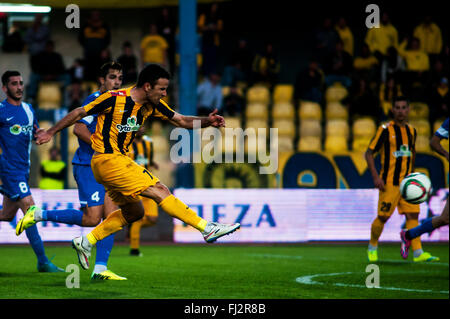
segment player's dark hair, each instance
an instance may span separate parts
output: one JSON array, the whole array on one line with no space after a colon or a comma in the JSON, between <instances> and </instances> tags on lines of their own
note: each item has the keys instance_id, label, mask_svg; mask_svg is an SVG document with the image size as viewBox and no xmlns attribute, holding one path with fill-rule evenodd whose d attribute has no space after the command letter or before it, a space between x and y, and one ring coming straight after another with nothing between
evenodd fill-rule
<instances>
[{"instance_id":1,"label":"player's dark hair","mask_svg":"<svg viewBox=\"0 0 450 319\"><path fill-rule=\"evenodd\" d=\"M122 71L122 66L120 63L113 61L109 62L108 62L102 65L100 69L100 73L99 76L105 78L106 78L107 75L110 69L121 71Z\"/></svg>"},{"instance_id":2,"label":"player's dark hair","mask_svg":"<svg viewBox=\"0 0 450 319\"><path fill-rule=\"evenodd\" d=\"M400 102L402 101L406 102L407 105L409 105L409 99L402 95L398 96L395 96L392 101L392 105L394 106L396 102Z\"/></svg>"},{"instance_id":3,"label":"player's dark hair","mask_svg":"<svg viewBox=\"0 0 450 319\"><path fill-rule=\"evenodd\" d=\"M149 83L153 87L160 78L170 80L170 73L165 68L158 64L149 64L139 73L138 80L136 86L138 87L142 87L145 83Z\"/></svg>"},{"instance_id":4,"label":"player's dark hair","mask_svg":"<svg viewBox=\"0 0 450 319\"><path fill-rule=\"evenodd\" d=\"M2 76L2 82L3 86L6 86L8 83L10 77L15 76L21 76L20 72L16 71L12 70L14 71L7 70L9 71L4 72Z\"/></svg>"}]
</instances>

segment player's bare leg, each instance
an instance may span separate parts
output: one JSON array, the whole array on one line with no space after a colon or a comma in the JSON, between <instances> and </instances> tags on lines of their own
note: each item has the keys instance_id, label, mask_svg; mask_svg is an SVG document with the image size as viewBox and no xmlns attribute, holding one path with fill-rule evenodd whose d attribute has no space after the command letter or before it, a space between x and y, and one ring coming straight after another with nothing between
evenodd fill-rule
<instances>
[{"instance_id":1,"label":"player's bare leg","mask_svg":"<svg viewBox=\"0 0 450 319\"><path fill-rule=\"evenodd\" d=\"M10 200L7 196L3 196L3 208L0 212L0 221L5 221L9 222L13 220L16 215L19 208L18 202Z\"/></svg>"}]
</instances>

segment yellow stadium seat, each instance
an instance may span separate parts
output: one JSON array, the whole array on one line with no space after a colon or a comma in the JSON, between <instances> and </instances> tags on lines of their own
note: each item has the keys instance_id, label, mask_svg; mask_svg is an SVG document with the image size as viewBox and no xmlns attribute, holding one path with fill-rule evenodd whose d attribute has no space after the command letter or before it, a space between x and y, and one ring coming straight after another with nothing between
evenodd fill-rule
<instances>
[{"instance_id":1,"label":"yellow stadium seat","mask_svg":"<svg viewBox=\"0 0 450 319\"><path fill-rule=\"evenodd\" d=\"M257 136L257 138L255 142L249 143L249 141L247 137L244 145L244 149L246 153L250 153L254 154L257 153L260 146L261 145L265 145L267 148L266 141L267 143L267 139L266 136ZM265 133L268 134L268 133L269 132Z\"/></svg>"},{"instance_id":2,"label":"yellow stadium seat","mask_svg":"<svg viewBox=\"0 0 450 319\"><path fill-rule=\"evenodd\" d=\"M299 133L301 138L306 137L316 137L321 138L322 134L322 126L320 121L318 120L301 120L300 124L299 125Z\"/></svg>"},{"instance_id":3,"label":"yellow stadium seat","mask_svg":"<svg viewBox=\"0 0 450 319\"><path fill-rule=\"evenodd\" d=\"M228 95L230 92L230 87L228 86L223 86L222 89L222 94L224 97ZM237 94L241 96L243 96L242 88L238 87L237 88Z\"/></svg>"},{"instance_id":4,"label":"yellow stadium seat","mask_svg":"<svg viewBox=\"0 0 450 319\"><path fill-rule=\"evenodd\" d=\"M429 108L427 104L419 102L410 102L410 107L409 118L410 120L421 119L428 119L429 115Z\"/></svg>"},{"instance_id":5,"label":"yellow stadium seat","mask_svg":"<svg viewBox=\"0 0 450 319\"><path fill-rule=\"evenodd\" d=\"M61 107L62 101L61 86L59 82L41 82L39 85L38 93L37 97L37 101L40 109L57 109Z\"/></svg>"},{"instance_id":6,"label":"yellow stadium seat","mask_svg":"<svg viewBox=\"0 0 450 319\"><path fill-rule=\"evenodd\" d=\"M97 91L98 89L98 84L96 82L90 81L86 81L82 83L82 90L89 94L91 94Z\"/></svg>"},{"instance_id":7,"label":"yellow stadium seat","mask_svg":"<svg viewBox=\"0 0 450 319\"><path fill-rule=\"evenodd\" d=\"M346 107L340 103L338 102L331 102L326 105L326 109L325 111L326 115L326 119L343 119L347 120L348 118L348 111Z\"/></svg>"},{"instance_id":8,"label":"yellow stadium seat","mask_svg":"<svg viewBox=\"0 0 450 319\"><path fill-rule=\"evenodd\" d=\"M155 154L161 153L162 154L168 154L169 150L169 145L168 140L165 136L159 135L152 135L153 145Z\"/></svg>"},{"instance_id":9,"label":"yellow stadium seat","mask_svg":"<svg viewBox=\"0 0 450 319\"><path fill-rule=\"evenodd\" d=\"M295 110L293 104L289 102L278 102L273 105L272 112L272 117L275 119L279 119L286 118L293 119L295 115Z\"/></svg>"},{"instance_id":10,"label":"yellow stadium seat","mask_svg":"<svg viewBox=\"0 0 450 319\"><path fill-rule=\"evenodd\" d=\"M283 102L291 102L293 97L294 88L292 84L278 84L274 86L273 97L273 101L274 103Z\"/></svg>"},{"instance_id":11,"label":"yellow stadium seat","mask_svg":"<svg viewBox=\"0 0 450 319\"><path fill-rule=\"evenodd\" d=\"M278 139L278 152L290 152L294 150L294 145L293 138L286 136L279 136Z\"/></svg>"},{"instance_id":12,"label":"yellow stadium seat","mask_svg":"<svg viewBox=\"0 0 450 319\"><path fill-rule=\"evenodd\" d=\"M372 138L375 134L377 127L376 129L376 124L374 120L370 118L365 117L363 118L359 118L355 120L352 126L352 130L354 138L355 137L365 137Z\"/></svg>"},{"instance_id":13,"label":"yellow stadium seat","mask_svg":"<svg viewBox=\"0 0 450 319\"><path fill-rule=\"evenodd\" d=\"M46 143L44 144L43 144L38 147L37 148L40 161L47 160L49 159L49 152L50 148L54 145L51 143ZM38 123L40 128L43 129L48 129L53 126L53 123L49 121L39 121Z\"/></svg>"},{"instance_id":14,"label":"yellow stadium seat","mask_svg":"<svg viewBox=\"0 0 450 319\"><path fill-rule=\"evenodd\" d=\"M301 120L306 119L322 120L322 111L321 107L318 103L309 101L301 101L299 107L299 117Z\"/></svg>"},{"instance_id":15,"label":"yellow stadium seat","mask_svg":"<svg viewBox=\"0 0 450 319\"><path fill-rule=\"evenodd\" d=\"M367 150L371 140L371 138L367 138L367 137L362 136L360 137L354 138L353 142L352 143L352 147L353 151L357 151L364 152Z\"/></svg>"},{"instance_id":16,"label":"yellow stadium seat","mask_svg":"<svg viewBox=\"0 0 450 319\"><path fill-rule=\"evenodd\" d=\"M255 119L253 118L267 119L268 117L268 106L269 105L258 102L255 102L247 104L246 108L245 113L247 119Z\"/></svg>"},{"instance_id":17,"label":"yellow stadium seat","mask_svg":"<svg viewBox=\"0 0 450 319\"><path fill-rule=\"evenodd\" d=\"M437 119L433 124L433 134L438 130L445 120L445 118L440 118L442 119Z\"/></svg>"},{"instance_id":18,"label":"yellow stadium seat","mask_svg":"<svg viewBox=\"0 0 450 319\"><path fill-rule=\"evenodd\" d=\"M417 131L417 134L429 138L431 133L431 128L429 123L428 120L420 119L416 119L418 120L413 120L409 122Z\"/></svg>"},{"instance_id":19,"label":"yellow stadium seat","mask_svg":"<svg viewBox=\"0 0 450 319\"><path fill-rule=\"evenodd\" d=\"M291 119L278 119L273 121L273 128L277 128L278 130L278 135L281 136L285 136L294 137L296 132L295 128L295 124L293 120Z\"/></svg>"},{"instance_id":20,"label":"yellow stadium seat","mask_svg":"<svg viewBox=\"0 0 450 319\"><path fill-rule=\"evenodd\" d=\"M349 134L349 126L347 121L342 119L331 119L327 121L325 125L326 136L342 136L346 138L348 138Z\"/></svg>"},{"instance_id":21,"label":"yellow stadium seat","mask_svg":"<svg viewBox=\"0 0 450 319\"><path fill-rule=\"evenodd\" d=\"M239 117L224 117L225 123L225 127L230 128L240 128L242 127L241 120Z\"/></svg>"},{"instance_id":22,"label":"yellow stadium seat","mask_svg":"<svg viewBox=\"0 0 450 319\"><path fill-rule=\"evenodd\" d=\"M256 130L259 128L267 129L266 130L266 134L268 137L269 132L267 131L268 127L268 125L267 120L261 119L248 119L246 122L246 128L252 128Z\"/></svg>"},{"instance_id":23,"label":"yellow stadium seat","mask_svg":"<svg viewBox=\"0 0 450 319\"><path fill-rule=\"evenodd\" d=\"M328 87L325 92L325 99L327 103L332 102L338 102L345 98L348 94L348 90L341 84L339 82L335 82L332 86Z\"/></svg>"},{"instance_id":24,"label":"yellow stadium seat","mask_svg":"<svg viewBox=\"0 0 450 319\"><path fill-rule=\"evenodd\" d=\"M303 151L307 152L312 151L321 151L322 146L321 143L321 138L316 136L305 136L307 137L302 137L299 139L298 146L298 151Z\"/></svg>"},{"instance_id":25,"label":"yellow stadium seat","mask_svg":"<svg viewBox=\"0 0 450 319\"><path fill-rule=\"evenodd\" d=\"M73 133L73 128L69 128L68 133L68 149L69 153L75 153L75 152L79 145L77 136Z\"/></svg>"},{"instance_id":26,"label":"yellow stadium seat","mask_svg":"<svg viewBox=\"0 0 450 319\"><path fill-rule=\"evenodd\" d=\"M256 85L249 88L248 88L246 97L247 101L247 103L252 103L256 102L265 104L269 104L270 102L270 93L268 88L264 86L260 85Z\"/></svg>"},{"instance_id":27,"label":"yellow stadium seat","mask_svg":"<svg viewBox=\"0 0 450 319\"><path fill-rule=\"evenodd\" d=\"M418 135L416 140L415 147L417 152L430 152L431 150L429 143L429 138L425 137L427 136Z\"/></svg>"},{"instance_id":28,"label":"yellow stadium seat","mask_svg":"<svg viewBox=\"0 0 450 319\"><path fill-rule=\"evenodd\" d=\"M334 152L347 151L348 149L347 140L345 137L341 136L327 136L325 140L325 150L330 152Z\"/></svg>"}]
</instances>

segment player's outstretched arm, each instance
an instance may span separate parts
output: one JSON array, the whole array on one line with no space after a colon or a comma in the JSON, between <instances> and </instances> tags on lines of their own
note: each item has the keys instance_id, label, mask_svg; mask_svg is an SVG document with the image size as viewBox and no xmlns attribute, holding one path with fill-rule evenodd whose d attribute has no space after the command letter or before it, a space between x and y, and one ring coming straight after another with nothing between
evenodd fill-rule
<instances>
[{"instance_id":1,"label":"player's outstretched arm","mask_svg":"<svg viewBox=\"0 0 450 319\"><path fill-rule=\"evenodd\" d=\"M170 119L171 123L176 126L188 129L192 129L193 127L194 121L201 121L201 127L207 127L211 126L216 127L225 127L225 121L223 117L217 114L218 110L216 109L208 115L208 117L187 116L177 113Z\"/></svg>"},{"instance_id":2,"label":"player's outstretched arm","mask_svg":"<svg viewBox=\"0 0 450 319\"><path fill-rule=\"evenodd\" d=\"M87 115L87 114L83 107L78 107L69 113L54 125L54 126L47 130L41 130L37 131L35 135L36 139L36 144L39 145L44 144L50 141L53 136L60 131L65 128L72 125Z\"/></svg>"}]
</instances>

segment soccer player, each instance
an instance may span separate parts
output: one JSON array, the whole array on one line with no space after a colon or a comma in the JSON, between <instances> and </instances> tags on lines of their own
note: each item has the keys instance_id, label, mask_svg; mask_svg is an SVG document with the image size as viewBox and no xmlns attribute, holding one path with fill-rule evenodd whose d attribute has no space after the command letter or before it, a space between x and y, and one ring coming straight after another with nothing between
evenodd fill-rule
<instances>
[{"instance_id":1,"label":"soccer player","mask_svg":"<svg viewBox=\"0 0 450 319\"><path fill-rule=\"evenodd\" d=\"M28 221L24 218L17 225L18 230L17 233L21 233L23 225L22 221L31 224L35 222L48 221L90 227L98 225L101 220L117 209L117 207L105 192L105 188L95 180L90 164L94 151L91 146L91 135L95 132L97 121L97 115L95 114L86 117L75 123L74 128L74 134L78 137L79 147L76 151L72 161L74 177L77 183L80 203L82 211L71 209L62 210L44 211L37 207L34 208L34 213L27 216L33 217L33 221ZM91 280L126 280L126 277L122 277L107 269L107 264L114 242L114 236L113 234L98 242L96 253L96 260L93 272L91 276ZM108 90L115 90L120 88L122 83L122 66L115 62L108 62L101 67L99 79L100 85L99 91L95 92L86 98L82 105L87 105Z\"/></svg>"},{"instance_id":2,"label":"soccer player","mask_svg":"<svg viewBox=\"0 0 450 319\"><path fill-rule=\"evenodd\" d=\"M162 209L171 216L177 218L199 230L203 235L206 242L213 242L223 236L231 233L240 227L240 223L228 224L223 224L207 221L199 216L185 204L173 195L166 186L161 183L158 178L126 155L139 127L150 117L160 118L169 122L176 126L192 130L195 120L200 121L202 127L223 127L225 123L224 118L215 110L206 117L186 116L174 111L162 100L167 94L170 76L169 72L158 64L149 64L140 72L136 85L126 89L109 91L103 94L86 106L77 108L69 113L50 129L39 131L36 136L36 141L38 145L49 142L56 133L89 115L98 114L98 121L95 133L91 136L92 146L95 152L90 163L95 177L98 182L104 185L110 197L120 208L109 215L104 221L85 236L73 238L72 244L78 255L79 262L84 269L89 269L89 259L92 248L98 241L120 230L126 225L142 218L145 213L139 195L155 200Z\"/></svg>"},{"instance_id":3,"label":"soccer player","mask_svg":"<svg viewBox=\"0 0 450 319\"><path fill-rule=\"evenodd\" d=\"M2 88L6 95L6 99L0 103L0 146L2 153L0 156L0 178L3 184L0 187L0 191L3 195L3 208L0 212L0 221L12 221L16 214L19 208L25 213L30 206L34 205L34 201L28 184L30 168L30 156L31 144L34 133L39 132L38 123L32 106L22 101L23 97L24 87L22 76L18 71L6 71L2 76ZM37 268L39 272L62 272L64 270L56 266L47 258L41 238L35 225L27 229L26 235L38 259Z\"/></svg>"},{"instance_id":4,"label":"soccer player","mask_svg":"<svg viewBox=\"0 0 450 319\"><path fill-rule=\"evenodd\" d=\"M155 201L149 198L141 197L141 198L145 213L143 218L129 225L130 249L130 255L135 256L143 256L139 249L140 239L140 231L142 227L150 227L156 225L158 214L158 207ZM132 148L128 154L135 162L149 170L152 167L158 170L158 165L154 162L153 142L151 138L145 134L145 126L141 126L137 132L136 131L135 139L132 144Z\"/></svg>"},{"instance_id":5,"label":"soccer player","mask_svg":"<svg viewBox=\"0 0 450 319\"><path fill-rule=\"evenodd\" d=\"M408 255L409 248L413 239L418 237L425 233L430 232L438 228L449 224L449 210L448 197L446 203L441 215L432 217L425 220L421 223L421 225L408 230L401 230L400 236L402 241L401 248L401 256L406 259ZM433 136L430 141L430 146L433 150L442 155L449 161L449 153L444 149L440 143L443 138L448 140L449 122L449 118L447 118Z\"/></svg>"},{"instance_id":6,"label":"soccer player","mask_svg":"<svg viewBox=\"0 0 450 319\"><path fill-rule=\"evenodd\" d=\"M417 130L408 124L408 116L410 109L408 101L405 97L400 96L393 99L392 110L393 118L390 122L379 127L366 152L365 157L374 182L375 187L379 189L378 212L377 216L371 226L371 235L367 252L369 262L376 262L378 259L378 240L383 230L385 224L397 207L399 214L404 214L406 218L406 227L410 229L418 226L418 216L420 212L420 205L407 203L401 196L399 188L400 183L403 178L414 170L415 152L415 143L417 135ZM427 252L424 252L422 248L420 238L416 238L411 243L414 254L414 262L433 261L439 260L439 258L432 256ZM380 152L382 168L379 175L375 167L374 160L374 153Z\"/></svg>"}]
</instances>

